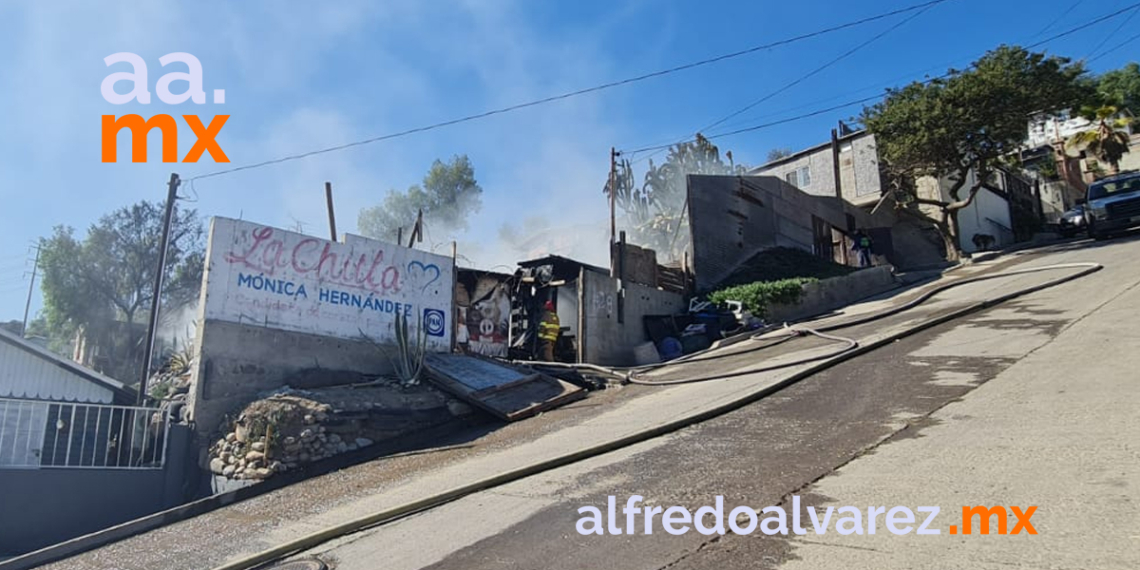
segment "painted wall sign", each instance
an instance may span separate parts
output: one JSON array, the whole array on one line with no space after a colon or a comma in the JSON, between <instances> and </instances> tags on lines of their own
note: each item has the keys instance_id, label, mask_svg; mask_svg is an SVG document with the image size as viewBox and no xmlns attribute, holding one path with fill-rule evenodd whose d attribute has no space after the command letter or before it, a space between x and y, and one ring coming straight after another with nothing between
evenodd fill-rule
<instances>
[{"instance_id":1,"label":"painted wall sign","mask_svg":"<svg viewBox=\"0 0 1140 570\"><path fill-rule=\"evenodd\" d=\"M432 350L447 351L451 345L450 313L454 299L452 258L355 236L340 243L249 222L222 218L212 219L207 274L204 318L345 338L360 338L362 333L379 342L393 341L396 314L406 315L413 328L424 326Z\"/></svg>"}]
</instances>

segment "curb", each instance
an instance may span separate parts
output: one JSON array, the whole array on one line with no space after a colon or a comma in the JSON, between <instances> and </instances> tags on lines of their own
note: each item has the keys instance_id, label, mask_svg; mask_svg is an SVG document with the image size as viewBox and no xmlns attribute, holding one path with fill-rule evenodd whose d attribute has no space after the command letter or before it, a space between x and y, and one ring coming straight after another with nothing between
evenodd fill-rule
<instances>
[{"instance_id":1,"label":"curb","mask_svg":"<svg viewBox=\"0 0 1140 570\"><path fill-rule=\"evenodd\" d=\"M1016 298L1083 277L1103 268L1097 265L1073 274L965 306L926 320L896 333L890 334L798 372L783 379L733 400L686 417L558 457L542 461L457 487L450 490L337 525L217 567L212 570L247 570L320 545L330 540L378 525L395 521L420 512L446 504L469 495L649 440L725 414L753 403L815 374L838 365L850 359L917 333Z\"/></svg>"},{"instance_id":2,"label":"curb","mask_svg":"<svg viewBox=\"0 0 1140 570\"><path fill-rule=\"evenodd\" d=\"M733 400L691 415L561 456L511 470L431 496L337 525L216 568L215 570L244 570L323 543L331 539L369 527L394 521L416 513L448 503L474 493L492 488L662 436L731 412L753 403L815 374L904 338L1013 299L1080 278L1101 268L1097 267L1045 282L1041 284L970 304L930 318L899 331L860 345L842 355L828 359ZM209 497L1 562L0 570L24 570L72 556L151 530L190 518L233 503L260 495L295 482L283 478L275 485L264 483ZM329 466L328 472L340 468Z\"/></svg>"},{"instance_id":3,"label":"curb","mask_svg":"<svg viewBox=\"0 0 1140 570\"><path fill-rule=\"evenodd\" d=\"M209 496L116 525L27 553L0 561L0 570L26 570L74 556L147 532L173 524L313 478L368 461L398 456L402 453L415 452L417 443L426 443L433 435L447 435L449 428L453 428L460 420L452 420L427 429L399 445L379 443L373 446L331 458L322 464L315 464L304 470L291 471L252 485Z\"/></svg>"}]
</instances>

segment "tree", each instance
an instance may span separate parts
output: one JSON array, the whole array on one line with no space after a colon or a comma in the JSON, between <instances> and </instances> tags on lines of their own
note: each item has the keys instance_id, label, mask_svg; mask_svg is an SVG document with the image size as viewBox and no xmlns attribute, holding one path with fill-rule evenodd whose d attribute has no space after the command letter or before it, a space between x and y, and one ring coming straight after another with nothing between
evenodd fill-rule
<instances>
[{"instance_id":1,"label":"tree","mask_svg":"<svg viewBox=\"0 0 1140 570\"><path fill-rule=\"evenodd\" d=\"M0 328L15 335L23 336L23 322L20 320L11 320L4 322L0 322Z\"/></svg>"},{"instance_id":2,"label":"tree","mask_svg":"<svg viewBox=\"0 0 1140 570\"><path fill-rule=\"evenodd\" d=\"M420 210L430 223L441 225L455 231L465 230L468 226L467 217L481 208L482 189L476 181L474 169L466 155L455 156L447 163L435 159L420 185L414 185L405 192L390 190L381 205L361 210L358 217L358 230L366 236L387 241L395 241L399 228L410 228L414 223Z\"/></svg>"},{"instance_id":3,"label":"tree","mask_svg":"<svg viewBox=\"0 0 1140 570\"><path fill-rule=\"evenodd\" d=\"M1098 77L1096 81L1097 94L1104 106L1113 106L1119 109L1127 109L1136 114L1140 114L1140 63L1132 62L1119 69L1107 72Z\"/></svg>"},{"instance_id":4,"label":"tree","mask_svg":"<svg viewBox=\"0 0 1140 570\"><path fill-rule=\"evenodd\" d=\"M108 366L105 373L128 382L134 380L143 355L142 334L136 327L148 313L153 293L154 272L158 264L163 214L162 204L142 201L106 215L90 227L83 239L77 239L73 228L57 225L52 236L41 242L42 285L45 320L55 348L82 328L89 339L101 339ZM179 210L173 218L164 281L163 310L174 310L196 301L200 289L204 262L202 226L194 210Z\"/></svg>"},{"instance_id":5,"label":"tree","mask_svg":"<svg viewBox=\"0 0 1140 570\"><path fill-rule=\"evenodd\" d=\"M746 167L733 164L731 152L725 152L728 164L722 161L719 148L698 133L695 140L673 145L664 163L657 167L651 159L641 187L636 184L630 162L625 160L619 165L615 179L617 191L615 201L632 227L630 238L634 243L654 249L662 260L670 261L678 259L689 245L687 216L684 211L687 193L686 176L690 174L721 175L746 172ZM608 199L611 190L609 180L602 190Z\"/></svg>"},{"instance_id":6,"label":"tree","mask_svg":"<svg viewBox=\"0 0 1140 570\"><path fill-rule=\"evenodd\" d=\"M767 162L774 162L792 155L793 152L790 148L782 147L780 148L774 148L769 150L767 154Z\"/></svg>"},{"instance_id":7,"label":"tree","mask_svg":"<svg viewBox=\"0 0 1140 570\"><path fill-rule=\"evenodd\" d=\"M1095 156L1099 162L1110 164L1109 174L1116 174L1119 170L1119 163L1125 153L1129 152L1130 137L1127 128L1129 123L1127 119L1117 117L1119 113L1116 107L1110 106L1103 106L1095 110L1093 125L1088 129L1074 135L1067 141L1066 146L1083 149Z\"/></svg>"},{"instance_id":8,"label":"tree","mask_svg":"<svg viewBox=\"0 0 1140 570\"><path fill-rule=\"evenodd\" d=\"M1084 70L1081 64L1012 46L1001 46L982 57L967 70L951 70L946 77L926 82L916 82L899 89L889 89L883 102L864 109L862 121L875 136L887 179L901 211L932 223L942 236L949 259L957 259L961 253L957 214L970 205L981 188L990 181L999 163L1024 142L1026 134L1026 117L1036 111L1068 108L1086 100L1090 95L1081 80ZM940 191L931 195L919 191L918 179L928 176L948 180L947 200Z\"/></svg>"}]
</instances>

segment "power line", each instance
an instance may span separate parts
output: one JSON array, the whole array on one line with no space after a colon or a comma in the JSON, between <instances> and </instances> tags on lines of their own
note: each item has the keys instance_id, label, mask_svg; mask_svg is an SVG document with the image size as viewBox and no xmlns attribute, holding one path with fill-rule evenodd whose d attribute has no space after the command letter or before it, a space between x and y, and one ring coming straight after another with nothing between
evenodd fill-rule
<instances>
[{"instance_id":1,"label":"power line","mask_svg":"<svg viewBox=\"0 0 1140 570\"><path fill-rule=\"evenodd\" d=\"M710 140L757 130L804 119L820 115L856 105L880 99L884 96L882 95L876 95L847 102L823 109L779 120L704 137ZM623 151L623 154L628 153L636 153L666 149L678 143L676 143L645 147L629 151Z\"/></svg>"},{"instance_id":2,"label":"power line","mask_svg":"<svg viewBox=\"0 0 1140 570\"><path fill-rule=\"evenodd\" d=\"M1138 2L1112 13L1096 19L1079 26L1024 47L1028 49L1041 46L1042 45L1069 35L1093 26L1102 22L1116 17L1124 13L1140 7L1140 2Z\"/></svg>"},{"instance_id":3,"label":"power line","mask_svg":"<svg viewBox=\"0 0 1140 570\"><path fill-rule=\"evenodd\" d=\"M1136 9L1126 18L1111 32L1104 37L1084 58L1086 61L1093 57L1109 40L1123 29L1140 11L1140 9Z\"/></svg>"},{"instance_id":4,"label":"power line","mask_svg":"<svg viewBox=\"0 0 1140 570\"><path fill-rule=\"evenodd\" d=\"M1084 0L1077 0L1066 10L1059 15L1048 24L1031 37L1036 37L1043 34L1065 18L1069 14L1086 1Z\"/></svg>"},{"instance_id":5,"label":"power line","mask_svg":"<svg viewBox=\"0 0 1140 570\"><path fill-rule=\"evenodd\" d=\"M698 132L703 132L719 125L790 89L847 58L925 13L932 5L917 12L845 52L797 79L770 93L727 115L705 127L701 128Z\"/></svg>"},{"instance_id":6,"label":"power line","mask_svg":"<svg viewBox=\"0 0 1140 570\"><path fill-rule=\"evenodd\" d=\"M766 44L629 78L540 99L424 126L334 146L282 157L248 165L225 169L187 178L187 182L286 162L415 134L566 99L630 84L695 68L790 44L917 10L922 10L948 0L930 0L925 2L907 7Z\"/></svg>"},{"instance_id":7,"label":"power line","mask_svg":"<svg viewBox=\"0 0 1140 570\"><path fill-rule=\"evenodd\" d=\"M876 95L812 112L807 113L784 119L705 137L710 140L757 130L808 118L882 98L884 95ZM1052 41L1072 34L1118 16L1129 11L1140 7L1139 2L1119 10L1024 47L1028 49L1037 47ZM668 149L675 144L692 141L696 138L689 138L669 144L648 146L629 151L622 150L623 155ZM949 77L949 73L920 82L924 84ZM1111 51L1117 49L1139 37L1138 35L1115 47Z\"/></svg>"},{"instance_id":8,"label":"power line","mask_svg":"<svg viewBox=\"0 0 1140 570\"><path fill-rule=\"evenodd\" d=\"M698 130L697 133L703 133L757 106L790 89L845 59L888 34L913 20L935 5L935 4L925 7L887 29L872 37L808 73L736 111ZM670 144L659 147L651 154L633 162L640 162L651 158L674 144L679 144L691 139L684 137Z\"/></svg>"},{"instance_id":9,"label":"power line","mask_svg":"<svg viewBox=\"0 0 1140 570\"><path fill-rule=\"evenodd\" d=\"M1113 47L1091 59L1086 62L1091 63L1104 57L1120 49L1138 39L1140 39L1140 32L1139 34L1134 35Z\"/></svg>"},{"instance_id":10,"label":"power line","mask_svg":"<svg viewBox=\"0 0 1140 570\"><path fill-rule=\"evenodd\" d=\"M933 70L949 68L966 61L960 58L955 61L929 67L912 72L902 74L891 80L870 85L840 93L824 99L819 99L779 110L744 118L724 124L722 128L727 128L755 124L756 120L778 117L796 111L813 108L819 105L842 99L849 96L871 91L880 92L905 80L910 80L914 77L926 75ZM667 139L661 139L660 143L651 143L647 148L657 149L666 142L676 141L675 137ZM621 151L626 157L638 154L638 151ZM943 74L940 78L945 78L948 74ZM635 163L645 159L639 159Z\"/></svg>"}]
</instances>

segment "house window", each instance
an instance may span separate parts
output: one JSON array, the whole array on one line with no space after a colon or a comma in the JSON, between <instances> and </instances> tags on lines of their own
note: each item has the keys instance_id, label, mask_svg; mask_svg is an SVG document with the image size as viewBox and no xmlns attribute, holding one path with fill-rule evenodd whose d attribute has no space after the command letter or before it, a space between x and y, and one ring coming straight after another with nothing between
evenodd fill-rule
<instances>
[{"instance_id":1,"label":"house window","mask_svg":"<svg viewBox=\"0 0 1140 570\"><path fill-rule=\"evenodd\" d=\"M811 182L810 167L805 166L796 169L790 172L786 176L786 181L790 184L799 188L805 188L810 186Z\"/></svg>"}]
</instances>

